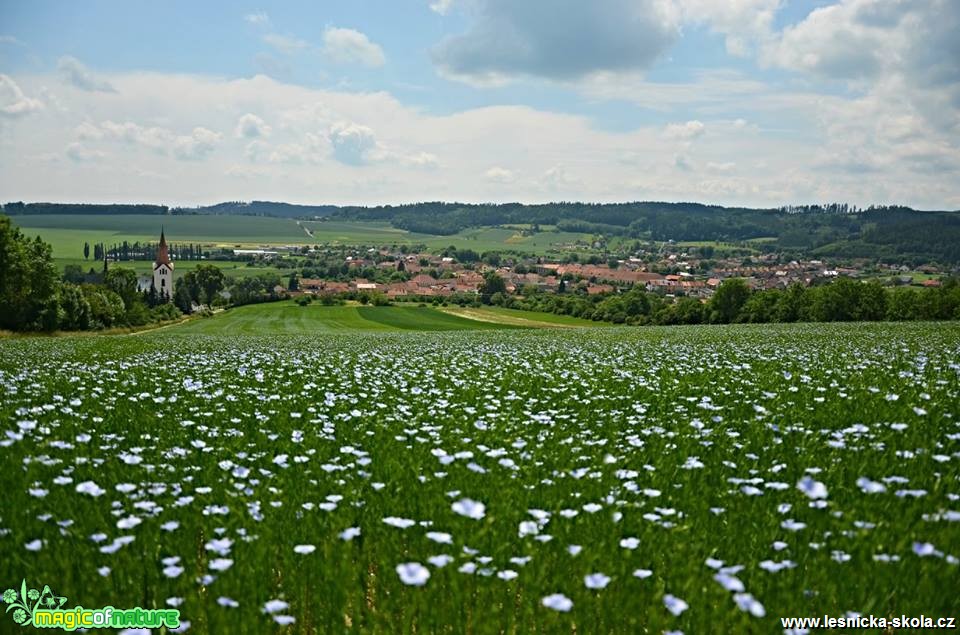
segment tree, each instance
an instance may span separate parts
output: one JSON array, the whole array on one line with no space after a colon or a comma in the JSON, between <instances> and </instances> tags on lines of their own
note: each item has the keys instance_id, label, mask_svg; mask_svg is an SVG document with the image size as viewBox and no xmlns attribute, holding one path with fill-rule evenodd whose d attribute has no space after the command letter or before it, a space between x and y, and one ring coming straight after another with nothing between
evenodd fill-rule
<instances>
[{"instance_id":1,"label":"tree","mask_svg":"<svg viewBox=\"0 0 960 635\"><path fill-rule=\"evenodd\" d=\"M175 286L173 301L177 308L181 310L184 314L188 314L192 313L193 300L192 298L189 284L182 278Z\"/></svg>"},{"instance_id":2,"label":"tree","mask_svg":"<svg viewBox=\"0 0 960 635\"><path fill-rule=\"evenodd\" d=\"M808 297L806 288L801 283L793 283L788 287L786 291L780 294L773 316L773 319L778 322L796 322L805 319L808 311Z\"/></svg>"},{"instance_id":3,"label":"tree","mask_svg":"<svg viewBox=\"0 0 960 635\"><path fill-rule=\"evenodd\" d=\"M295 271L290 274L287 287L289 291L297 291L299 288L298 277Z\"/></svg>"},{"instance_id":4,"label":"tree","mask_svg":"<svg viewBox=\"0 0 960 635\"><path fill-rule=\"evenodd\" d=\"M224 287L225 276L219 268L213 265L205 264L197 267L193 273L195 277L197 285L202 295L202 299L207 305L212 304Z\"/></svg>"},{"instance_id":5,"label":"tree","mask_svg":"<svg viewBox=\"0 0 960 635\"><path fill-rule=\"evenodd\" d=\"M59 328L65 330L86 330L90 328L92 316L91 306L78 286L71 284L65 284L60 287L59 294Z\"/></svg>"},{"instance_id":6,"label":"tree","mask_svg":"<svg viewBox=\"0 0 960 635\"><path fill-rule=\"evenodd\" d=\"M104 278L104 283L106 287L118 295L123 301L125 310L129 312L136 303L138 299L137 278L136 274L132 269L119 268L109 269Z\"/></svg>"},{"instance_id":7,"label":"tree","mask_svg":"<svg viewBox=\"0 0 960 635\"><path fill-rule=\"evenodd\" d=\"M8 216L0 216L0 308L0 327L15 330L54 330L57 326L59 317L57 288L59 283L59 277L52 261L51 247L38 237L32 240L26 238L18 228L14 228Z\"/></svg>"},{"instance_id":8,"label":"tree","mask_svg":"<svg viewBox=\"0 0 960 635\"><path fill-rule=\"evenodd\" d=\"M484 281L479 288L479 292L483 300L490 304L493 295L499 293L506 294L506 285L504 281L496 272L490 271L484 277Z\"/></svg>"},{"instance_id":9,"label":"tree","mask_svg":"<svg viewBox=\"0 0 960 635\"><path fill-rule=\"evenodd\" d=\"M80 287L85 299L90 307L91 313L90 328L109 327L123 320L125 309L122 298L114 292L100 285L85 284Z\"/></svg>"},{"instance_id":10,"label":"tree","mask_svg":"<svg viewBox=\"0 0 960 635\"><path fill-rule=\"evenodd\" d=\"M728 279L721 284L709 302L708 310L711 323L730 323L735 321L741 309L746 302L750 295L750 290L745 281L741 279Z\"/></svg>"},{"instance_id":11,"label":"tree","mask_svg":"<svg viewBox=\"0 0 960 635\"><path fill-rule=\"evenodd\" d=\"M85 276L81 266L76 264L68 264L64 266L63 279L67 282L77 284L84 282Z\"/></svg>"},{"instance_id":12,"label":"tree","mask_svg":"<svg viewBox=\"0 0 960 635\"><path fill-rule=\"evenodd\" d=\"M674 312L677 324L699 324L703 321L704 309L704 305L697 299L687 297L679 299L674 307Z\"/></svg>"},{"instance_id":13,"label":"tree","mask_svg":"<svg viewBox=\"0 0 960 635\"><path fill-rule=\"evenodd\" d=\"M85 260L89 258L90 252L90 247L89 242L85 242L84 245L83 251L84 257Z\"/></svg>"}]
</instances>

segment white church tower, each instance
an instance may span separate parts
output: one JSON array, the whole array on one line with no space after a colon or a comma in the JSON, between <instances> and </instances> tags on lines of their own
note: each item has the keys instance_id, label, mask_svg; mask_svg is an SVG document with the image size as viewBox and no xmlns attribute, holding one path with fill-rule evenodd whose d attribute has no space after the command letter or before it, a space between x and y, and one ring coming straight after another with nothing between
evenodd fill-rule
<instances>
[{"instance_id":1,"label":"white church tower","mask_svg":"<svg viewBox=\"0 0 960 635\"><path fill-rule=\"evenodd\" d=\"M170 260L163 230L162 228L159 246L156 259L153 269L153 286L156 291L158 297L163 301L168 301L172 299L173 295L173 277L174 265Z\"/></svg>"}]
</instances>

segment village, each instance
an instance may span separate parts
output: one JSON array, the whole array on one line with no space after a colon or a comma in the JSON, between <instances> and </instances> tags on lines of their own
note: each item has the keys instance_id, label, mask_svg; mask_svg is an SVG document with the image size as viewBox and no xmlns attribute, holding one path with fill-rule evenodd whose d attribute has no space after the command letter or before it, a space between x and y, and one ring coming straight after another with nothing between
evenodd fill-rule
<instances>
[{"instance_id":1,"label":"village","mask_svg":"<svg viewBox=\"0 0 960 635\"><path fill-rule=\"evenodd\" d=\"M476 294L491 271L502 279L508 294L554 293L575 292L590 295L614 294L635 287L667 297L688 297L707 301L725 279L742 278L752 290L785 289L791 285L814 286L842 277L864 280L877 280L888 286L940 287L940 275L950 275L951 271L932 264L914 267L863 262L837 264L819 259L786 260L778 254L763 254L747 257L707 258L697 248L685 249L666 246L659 253L638 255L605 261L595 256L584 262L537 257L467 259L463 261L456 256L423 252L411 253L389 248L341 250L342 261L337 275L305 275L313 270L309 265L303 268L304 274L287 291L292 294L334 295L365 292L382 294L391 299L422 297L448 297L457 294ZM235 256L248 259L250 264L280 264L299 250L291 246L258 250L234 250ZM323 250L311 249L308 257L324 256ZM328 249L324 261L335 256Z\"/></svg>"}]
</instances>

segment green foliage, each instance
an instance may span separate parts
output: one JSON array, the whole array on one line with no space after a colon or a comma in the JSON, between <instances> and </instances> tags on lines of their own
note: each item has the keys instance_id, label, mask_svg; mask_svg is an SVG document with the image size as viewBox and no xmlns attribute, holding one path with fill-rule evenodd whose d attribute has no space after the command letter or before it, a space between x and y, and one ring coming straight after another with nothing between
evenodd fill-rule
<instances>
[{"instance_id":1,"label":"green foliage","mask_svg":"<svg viewBox=\"0 0 960 635\"><path fill-rule=\"evenodd\" d=\"M480 285L479 290L480 295L485 301L490 302L492 297L496 294L502 294L506 293L506 285L503 279L494 271L488 271L484 277L484 282Z\"/></svg>"},{"instance_id":2,"label":"green foliage","mask_svg":"<svg viewBox=\"0 0 960 635\"><path fill-rule=\"evenodd\" d=\"M750 290L745 281L741 279L728 279L721 284L710 301L708 308L709 321L715 323L730 323L736 321L742 308L750 296Z\"/></svg>"},{"instance_id":3,"label":"green foliage","mask_svg":"<svg viewBox=\"0 0 960 635\"><path fill-rule=\"evenodd\" d=\"M90 307L91 315L90 328L99 328L115 326L121 323L124 316L125 308L122 298L114 292L101 285L83 284L81 289L85 299Z\"/></svg>"},{"instance_id":4,"label":"green foliage","mask_svg":"<svg viewBox=\"0 0 960 635\"><path fill-rule=\"evenodd\" d=\"M0 216L0 308L0 328L33 331L51 331L57 328L59 317L58 295L57 290L59 277L53 264L50 246L37 239L31 240L24 237L21 231L13 227L9 217Z\"/></svg>"},{"instance_id":5,"label":"green foliage","mask_svg":"<svg viewBox=\"0 0 960 635\"><path fill-rule=\"evenodd\" d=\"M59 329L69 331L90 329L94 318L91 306L80 287L73 284L63 284L59 290Z\"/></svg>"}]
</instances>

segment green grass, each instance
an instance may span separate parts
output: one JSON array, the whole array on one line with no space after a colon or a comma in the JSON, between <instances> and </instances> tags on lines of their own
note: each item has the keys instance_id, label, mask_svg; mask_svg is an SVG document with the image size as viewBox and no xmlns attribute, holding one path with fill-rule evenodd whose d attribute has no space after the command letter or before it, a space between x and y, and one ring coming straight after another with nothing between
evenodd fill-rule
<instances>
[{"instance_id":1,"label":"green grass","mask_svg":"<svg viewBox=\"0 0 960 635\"><path fill-rule=\"evenodd\" d=\"M543 312L527 311L487 306L476 308L449 307L442 310L452 314L474 320L523 327L594 327L608 325L605 323L588 320L571 316Z\"/></svg>"},{"instance_id":2,"label":"green grass","mask_svg":"<svg viewBox=\"0 0 960 635\"><path fill-rule=\"evenodd\" d=\"M223 261L190 261L180 260L175 263L175 270L178 277L190 271L203 264L216 266L224 273L227 278L242 278L267 273L277 275L285 284L290 273L290 269L284 269L274 266L265 266L247 267L245 262ZM54 258L54 264L61 273L66 265L79 265L84 273L92 269L96 272L102 271L102 263L80 258ZM117 263L110 263L110 268L120 268L131 269L139 275L145 275L152 272L153 263L149 261L125 261Z\"/></svg>"},{"instance_id":3,"label":"green grass","mask_svg":"<svg viewBox=\"0 0 960 635\"><path fill-rule=\"evenodd\" d=\"M510 250L522 252L537 253L557 252L578 241L588 241L591 235L567 232L545 231L529 236L522 236L520 230L503 227L484 227L467 229L449 236L442 236L413 233L394 228L387 223L328 221L308 221L303 224L313 232L317 242L350 245L409 245L424 244L427 248L436 250L451 246L461 249L471 249L478 252Z\"/></svg>"},{"instance_id":4,"label":"green grass","mask_svg":"<svg viewBox=\"0 0 960 635\"><path fill-rule=\"evenodd\" d=\"M236 310L202 323L226 327L212 332L173 327L132 336L0 339L3 505L0 509L0 589L53 587L68 605L163 608L173 599L195 633L532 633L781 633L780 617L864 615L958 616L956 585L960 552L960 327L957 323L736 325L731 326L415 332L366 318L360 308L270 305ZM429 574L420 586L405 584L396 567L418 562ZM263 608L274 599L295 624L280 628ZM546 608L542 599L560 593L573 601L569 613ZM748 601L720 584L747 592L765 609L756 616L739 608ZM669 594L690 605L680 616L665 609ZM584 579L596 573L609 578L605 589L588 588ZM392 330L353 332L360 321ZM467 499L484 504L483 511L467 516ZM12 610L0 618L13 631Z\"/></svg>"},{"instance_id":5,"label":"green grass","mask_svg":"<svg viewBox=\"0 0 960 635\"><path fill-rule=\"evenodd\" d=\"M39 215L35 216L11 216L13 222L29 236L38 236L52 245L55 258L81 258L84 242L94 243L103 242L109 246L124 241L157 242L162 225L169 242L227 246L242 245L310 244L314 242L293 220L267 217L235 216L80 215Z\"/></svg>"},{"instance_id":6,"label":"green grass","mask_svg":"<svg viewBox=\"0 0 960 635\"><path fill-rule=\"evenodd\" d=\"M504 326L454 316L430 307L415 307L393 306L379 307L365 306L324 306L318 303L301 306L292 301L250 305L234 308L204 319L194 320L182 326L175 327L178 333L263 335L296 334L307 335L312 333L374 331L408 331L485 330Z\"/></svg>"},{"instance_id":7,"label":"green grass","mask_svg":"<svg viewBox=\"0 0 960 635\"><path fill-rule=\"evenodd\" d=\"M467 229L450 236L443 236L414 233L395 228L384 222L318 221L299 221L269 217L201 215L195 216L117 215L38 215L34 216L12 216L13 221L29 236L38 236L52 245L55 259L80 259L84 242L92 244L101 242L110 245L124 241L157 242L162 225L170 242L224 247L290 244L312 245L319 244L357 246L414 245L422 244L435 251L453 245L459 249L472 249L478 252L508 250L537 254L571 252L571 245L591 241L591 234L551 231L547 225L537 234L524 237L519 229L512 227L484 227ZM304 227L312 233L312 237L305 232Z\"/></svg>"}]
</instances>

